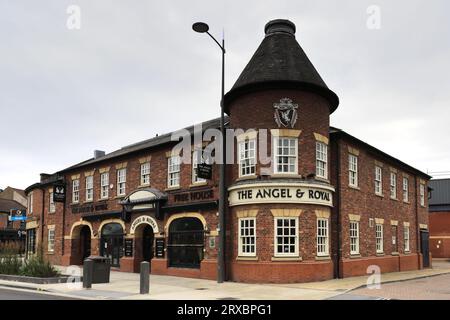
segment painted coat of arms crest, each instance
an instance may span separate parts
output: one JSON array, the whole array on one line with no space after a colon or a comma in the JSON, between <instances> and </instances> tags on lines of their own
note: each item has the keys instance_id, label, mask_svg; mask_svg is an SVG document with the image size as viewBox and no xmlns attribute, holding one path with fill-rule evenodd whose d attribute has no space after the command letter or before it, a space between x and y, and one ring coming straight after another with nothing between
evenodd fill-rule
<instances>
[{"instance_id":1,"label":"painted coat of arms crest","mask_svg":"<svg viewBox=\"0 0 450 320\"><path fill-rule=\"evenodd\" d=\"M282 98L279 103L274 103L274 107L275 111L274 117L276 122L279 127L289 127L293 128L298 118L298 114L297 110L298 108L298 104L294 104L292 100L288 98Z\"/></svg>"}]
</instances>

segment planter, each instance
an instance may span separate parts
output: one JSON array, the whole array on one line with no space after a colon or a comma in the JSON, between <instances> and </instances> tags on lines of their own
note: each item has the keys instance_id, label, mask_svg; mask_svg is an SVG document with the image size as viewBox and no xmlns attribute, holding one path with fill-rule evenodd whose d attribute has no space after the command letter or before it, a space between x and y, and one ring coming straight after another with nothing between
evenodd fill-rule
<instances>
[{"instance_id":1,"label":"planter","mask_svg":"<svg viewBox=\"0 0 450 320\"><path fill-rule=\"evenodd\" d=\"M45 278L14 275L10 275L0 274L0 280L13 281L29 283L42 284L51 284L62 283L66 283L69 277L71 277L72 276L64 275L56 277ZM79 277L79 281L82 281L82 277Z\"/></svg>"}]
</instances>

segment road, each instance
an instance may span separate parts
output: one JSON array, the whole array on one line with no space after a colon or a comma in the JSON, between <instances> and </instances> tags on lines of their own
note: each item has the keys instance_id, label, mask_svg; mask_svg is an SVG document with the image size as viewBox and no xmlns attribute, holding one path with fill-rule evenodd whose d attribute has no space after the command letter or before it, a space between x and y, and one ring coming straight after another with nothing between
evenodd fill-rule
<instances>
[{"instance_id":1,"label":"road","mask_svg":"<svg viewBox=\"0 0 450 320\"><path fill-rule=\"evenodd\" d=\"M405 300L450 300L450 274L442 275L405 281L382 284L380 289L371 289L365 288L357 289L341 295L334 297L333 300L382 300L386 299Z\"/></svg>"},{"instance_id":2,"label":"road","mask_svg":"<svg viewBox=\"0 0 450 320\"><path fill-rule=\"evenodd\" d=\"M0 300L76 300L76 299L65 297L34 291L18 289L0 287Z\"/></svg>"}]
</instances>

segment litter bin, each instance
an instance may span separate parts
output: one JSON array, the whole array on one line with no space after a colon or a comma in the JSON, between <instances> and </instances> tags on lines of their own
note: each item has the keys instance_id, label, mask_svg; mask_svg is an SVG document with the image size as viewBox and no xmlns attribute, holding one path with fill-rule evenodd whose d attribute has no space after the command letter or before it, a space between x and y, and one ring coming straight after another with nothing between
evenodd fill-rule
<instances>
[{"instance_id":1,"label":"litter bin","mask_svg":"<svg viewBox=\"0 0 450 320\"><path fill-rule=\"evenodd\" d=\"M93 261L92 284L103 283L109 283L110 281L110 271L111 263L109 258L100 256L90 256L87 258Z\"/></svg>"}]
</instances>

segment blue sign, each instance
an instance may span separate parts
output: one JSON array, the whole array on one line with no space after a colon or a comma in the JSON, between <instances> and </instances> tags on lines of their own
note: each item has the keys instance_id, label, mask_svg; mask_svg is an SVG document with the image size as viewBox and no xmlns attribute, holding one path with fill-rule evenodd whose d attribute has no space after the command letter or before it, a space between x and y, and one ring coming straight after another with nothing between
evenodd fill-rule
<instances>
[{"instance_id":1,"label":"blue sign","mask_svg":"<svg viewBox=\"0 0 450 320\"><path fill-rule=\"evenodd\" d=\"M11 216L10 219L10 221L24 221L28 218L25 216Z\"/></svg>"},{"instance_id":2,"label":"blue sign","mask_svg":"<svg viewBox=\"0 0 450 320\"><path fill-rule=\"evenodd\" d=\"M26 210L15 209L11 209L10 212L9 221L24 221L27 219L26 214Z\"/></svg>"}]
</instances>

